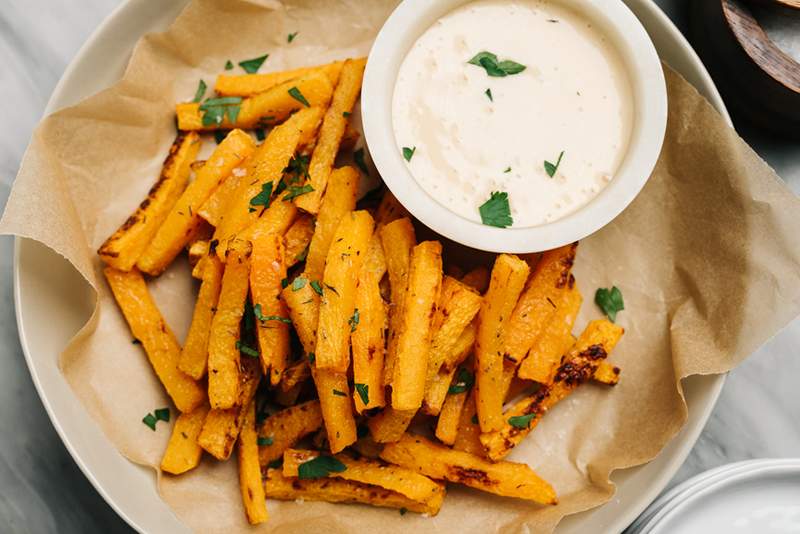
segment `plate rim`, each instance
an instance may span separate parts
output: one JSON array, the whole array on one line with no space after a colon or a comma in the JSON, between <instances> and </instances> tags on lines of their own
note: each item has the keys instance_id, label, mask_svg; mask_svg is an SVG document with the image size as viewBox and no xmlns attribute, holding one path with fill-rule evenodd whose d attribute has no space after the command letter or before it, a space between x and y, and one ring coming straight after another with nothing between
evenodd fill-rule
<instances>
[{"instance_id":1,"label":"plate rim","mask_svg":"<svg viewBox=\"0 0 800 534\"><path fill-rule=\"evenodd\" d=\"M20 280L21 269L20 254L21 247L26 238L14 235L13 268L13 288L16 324L20 343L32 381L50 421L68 452L83 474L110 507L132 528L138 532L144 532L138 522L125 511L118 501L114 500L95 476L63 428L40 379L25 332L22 316L23 298ZM727 373L713 375L714 380L708 387L711 395L705 405L696 407L700 412L697 425L687 433L679 447L658 477L648 487L647 491L641 493L636 504L629 506L627 512L618 516L608 530L619 533L644 511L674 475L690 453L716 405L727 376ZM701 59L685 37L654 0L638 0L659 22L673 40L677 41L688 55L707 92L706 97L732 128L733 124L717 88ZM62 98L65 85L85 56L94 46L103 33L136 4L142 4L141 0L122 0L92 32L67 65L51 94L42 115L43 119L55 111L55 103ZM612 473L640 468L649 464L649 462L629 468L616 470ZM597 507L577 514L589 513ZM185 5L190 0L178 0ZM677 438L677 433L668 443ZM680 431L687 430L685 425Z\"/></svg>"}]
</instances>

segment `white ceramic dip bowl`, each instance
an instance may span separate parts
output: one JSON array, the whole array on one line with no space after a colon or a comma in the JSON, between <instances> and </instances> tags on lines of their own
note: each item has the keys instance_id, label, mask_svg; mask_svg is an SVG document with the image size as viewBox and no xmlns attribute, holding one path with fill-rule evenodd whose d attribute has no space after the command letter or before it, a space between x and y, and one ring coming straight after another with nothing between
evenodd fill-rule
<instances>
[{"instance_id":1,"label":"white ceramic dip bowl","mask_svg":"<svg viewBox=\"0 0 800 534\"><path fill-rule=\"evenodd\" d=\"M414 43L438 19L472 0L404 0L387 20L377 37L370 53L364 77L361 102L364 134L372 159L387 186L405 208L425 225L455 242L483 251L521 253L548 250L586 237L609 223L629 205L644 186L657 161L665 133L667 114L667 95L661 63L654 46L641 23L621 0L549 0L575 11L601 31L618 53L628 77L633 97L633 121L627 150L613 178L592 200L565 216L537 226L498 228L468 219L450 210L427 193L412 176L395 134L392 115L394 90L401 64Z\"/></svg>"}]
</instances>

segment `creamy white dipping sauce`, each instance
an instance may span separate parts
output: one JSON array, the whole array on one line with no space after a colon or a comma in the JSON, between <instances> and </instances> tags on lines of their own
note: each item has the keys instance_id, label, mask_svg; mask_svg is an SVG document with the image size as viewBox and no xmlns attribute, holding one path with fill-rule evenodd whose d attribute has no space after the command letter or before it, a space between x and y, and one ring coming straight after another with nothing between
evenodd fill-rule
<instances>
[{"instance_id":1,"label":"creamy white dipping sauce","mask_svg":"<svg viewBox=\"0 0 800 534\"><path fill-rule=\"evenodd\" d=\"M470 220L481 222L479 207L489 199L492 192L507 192L514 227L536 226L562 218L589 202L607 185L623 160L632 128L632 90L620 56L604 35L587 20L555 1L515 0L482 0L466 4L439 19L414 44L401 65L393 95L393 126L398 146L415 150L408 164L412 175L425 191L445 207ZM467 63L483 50L496 54L498 63L508 59L526 67L522 72L501 77L489 77L486 68ZM563 150L563 156L552 178L545 169L545 161L555 164Z\"/></svg>"}]
</instances>

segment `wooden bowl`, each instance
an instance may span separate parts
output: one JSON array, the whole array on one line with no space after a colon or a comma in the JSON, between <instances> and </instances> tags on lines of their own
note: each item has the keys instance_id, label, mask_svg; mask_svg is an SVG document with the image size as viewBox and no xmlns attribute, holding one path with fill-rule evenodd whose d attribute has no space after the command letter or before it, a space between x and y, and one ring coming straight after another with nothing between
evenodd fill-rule
<instances>
[{"instance_id":1,"label":"wooden bowl","mask_svg":"<svg viewBox=\"0 0 800 534\"><path fill-rule=\"evenodd\" d=\"M759 24L743 0L696 0L691 2L690 26L694 44L721 90L726 102L733 110L736 118L743 118L772 131L791 136L800 136L800 64L773 43ZM773 4L780 2L785 7L800 7L800 0L769 0ZM797 15L787 12L787 17Z\"/></svg>"}]
</instances>

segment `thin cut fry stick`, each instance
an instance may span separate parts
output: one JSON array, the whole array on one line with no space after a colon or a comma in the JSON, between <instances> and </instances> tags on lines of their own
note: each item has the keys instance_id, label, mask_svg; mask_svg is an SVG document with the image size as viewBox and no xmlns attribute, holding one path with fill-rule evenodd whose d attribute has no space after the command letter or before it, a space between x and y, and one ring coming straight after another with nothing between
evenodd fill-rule
<instances>
[{"instance_id":1,"label":"thin cut fry stick","mask_svg":"<svg viewBox=\"0 0 800 534\"><path fill-rule=\"evenodd\" d=\"M354 395L356 412L362 413L366 410L385 406L385 394L383 374L384 360L384 331L386 324L386 306L380 294L380 282L386 270L385 260L382 245L376 233L372 237L364 261L359 272L358 283L356 291L355 308L359 310L360 320L351 336L354 384L360 394ZM368 403L363 402L362 394L367 397Z\"/></svg>"},{"instance_id":2,"label":"thin cut fry stick","mask_svg":"<svg viewBox=\"0 0 800 534\"><path fill-rule=\"evenodd\" d=\"M289 358L289 318L285 303L279 299L282 287L282 282L286 277L286 270L282 237L276 234L269 234L254 240L251 260L250 289L257 320L257 333L263 376L269 376L271 385L278 385Z\"/></svg>"},{"instance_id":3,"label":"thin cut fry stick","mask_svg":"<svg viewBox=\"0 0 800 534\"><path fill-rule=\"evenodd\" d=\"M389 462L406 467L436 479L463 484L473 488L503 496L525 499L544 504L557 504L556 491L525 464L504 461L493 463L465 452L453 450L428 440L420 436L405 434L399 442L387 444L381 454L381 458Z\"/></svg>"},{"instance_id":4,"label":"thin cut fry stick","mask_svg":"<svg viewBox=\"0 0 800 534\"><path fill-rule=\"evenodd\" d=\"M195 179L184 191L138 260L137 265L140 270L153 276L160 275L189 241L195 231L202 221L197 212L205 201L226 177L246 158L254 151L254 144L251 137L241 130L232 130L214 151L203 167L198 171Z\"/></svg>"},{"instance_id":5,"label":"thin cut fry stick","mask_svg":"<svg viewBox=\"0 0 800 534\"><path fill-rule=\"evenodd\" d=\"M466 327L457 339L455 344L445 358L444 364L434 377L426 391L423 405L425 413L432 415L438 415L446 396L447 392L459 365L473 352L477 328L474 322Z\"/></svg>"},{"instance_id":6,"label":"thin cut fry stick","mask_svg":"<svg viewBox=\"0 0 800 534\"><path fill-rule=\"evenodd\" d=\"M316 369L332 369L341 373L346 373L350 362L349 347L350 335L358 326L359 316L355 314L355 298L357 279L374 227L373 219L368 212L362 210L352 212L342 218L328 253L323 279L323 293L320 304L316 345Z\"/></svg>"},{"instance_id":7,"label":"thin cut fry stick","mask_svg":"<svg viewBox=\"0 0 800 534\"><path fill-rule=\"evenodd\" d=\"M199 137L195 132L185 134L180 132L170 148L169 154L163 164L159 178L149 191L146 198L135 211L112 236L108 238L98 250L98 254L105 263L120 270L129 271L135 264L184 191L189 177L191 164L195 159L201 144Z\"/></svg>"},{"instance_id":8,"label":"thin cut fry stick","mask_svg":"<svg viewBox=\"0 0 800 534\"><path fill-rule=\"evenodd\" d=\"M457 393L449 393L446 398L439 414L435 431L436 437L443 443L447 445L454 445L458 429L458 425L463 407L469 395L469 390Z\"/></svg>"},{"instance_id":9,"label":"thin cut fry stick","mask_svg":"<svg viewBox=\"0 0 800 534\"><path fill-rule=\"evenodd\" d=\"M516 402L503 416L505 420L502 427L496 431L482 434L480 439L491 459L496 460L503 458L535 427L548 410L573 391L581 384L590 379L597 369L599 362L610 353L624 332L623 328L604 320L597 320L591 322L580 336L574 346L566 355L554 378L552 384L543 386L535 393Z\"/></svg>"},{"instance_id":10,"label":"thin cut fry stick","mask_svg":"<svg viewBox=\"0 0 800 534\"><path fill-rule=\"evenodd\" d=\"M246 515L250 524L258 524L268 521L268 514L266 504L266 500L259 462L258 453L257 435L255 427L255 401L252 401L245 409L245 416L238 442L238 459L240 488Z\"/></svg>"},{"instance_id":11,"label":"thin cut fry stick","mask_svg":"<svg viewBox=\"0 0 800 534\"><path fill-rule=\"evenodd\" d=\"M402 309L408 281L408 275L412 250L416 243L415 233L411 221L407 218L401 218L387 224L380 230L380 234L387 266L387 271L391 292L390 302L394 304L389 309L389 317L387 339L387 347L385 360L384 379L387 385L391 383L393 377L395 360L397 352L397 345L402 323Z\"/></svg>"},{"instance_id":12,"label":"thin cut fry stick","mask_svg":"<svg viewBox=\"0 0 800 534\"><path fill-rule=\"evenodd\" d=\"M266 467L270 463L283 457L284 451L295 445L302 438L319 429L322 424L322 415L319 401L312 400L282 410L266 418L259 429L258 434L265 442L259 449L259 460L262 467Z\"/></svg>"},{"instance_id":13,"label":"thin cut fry stick","mask_svg":"<svg viewBox=\"0 0 800 534\"><path fill-rule=\"evenodd\" d=\"M592 377L593 380L608 385L612 386L616 385L619 381L620 368L606 361L601 361L598 366Z\"/></svg>"},{"instance_id":14,"label":"thin cut fry stick","mask_svg":"<svg viewBox=\"0 0 800 534\"><path fill-rule=\"evenodd\" d=\"M337 84L344 61L336 61L328 64L297 68L288 70L258 74L232 75L220 74L217 78L214 89L219 96L234 96L249 97L266 91L275 86L314 72L322 72L326 75L333 86Z\"/></svg>"},{"instance_id":15,"label":"thin cut fry stick","mask_svg":"<svg viewBox=\"0 0 800 534\"><path fill-rule=\"evenodd\" d=\"M461 413L458 425L458 429L453 448L462 451L481 457L485 457L486 453L479 439L481 432L477 419L475 395L475 390L473 387L466 401Z\"/></svg>"},{"instance_id":16,"label":"thin cut fry stick","mask_svg":"<svg viewBox=\"0 0 800 534\"><path fill-rule=\"evenodd\" d=\"M230 114L226 112L224 119L220 122L203 123L204 112L200 103L180 103L175 106L179 130L199 130L204 131L235 128L249 129L279 124L288 118L294 112L310 107L327 107L332 95L333 87L326 74L318 71L275 86L262 93L244 99L237 105L239 110L234 123L229 120ZM302 96L309 104L302 102L298 96Z\"/></svg>"},{"instance_id":17,"label":"thin cut fry stick","mask_svg":"<svg viewBox=\"0 0 800 534\"><path fill-rule=\"evenodd\" d=\"M387 406L384 410L368 420L367 425L374 440L378 443L385 443L396 442L401 438L411 422L417 410L399 411Z\"/></svg>"},{"instance_id":18,"label":"thin cut fry stick","mask_svg":"<svg viewBox=\"0 0 800 534\"><path fill-rule=\"evenodd\" d=\"M574 277L570 276L570 281L560 293L559 298L556 302L557 307L550 320L532 346L527 356L522 362L517 372L518 376L523 379L532 380L545 384L550 382L560 362L561 357L573 344L571 332L583 299L574 281Z\"/></svg>"},{"instance_id":19,"label":"thin cut fry stick","mask_svg":"<svg viewBox=\"0 0 800 534\"><path fill-rule=\"evenodd\" d=\"M221 286L224 266L212 252L202 260L205 264L202 271L202 281L195 306L191 323L178 365L180 370L196 380L200 379L206 374L208 358L208 344L212 321L218 302Z\"/></svg>"},{"instance_id":20,"label":"thin cut fry stick","mask_svg":"<svg viewBox=\"0 0 800 534\"><path fill-rule=\"evenodd\" d=\"M284 170L297 149L303 132L315 131L324 111L320 108L308 108L297 113L284 123L274 128L252 156L250 164L240 182L238 189L231 199L214 235L221 244L251 225L261 216L267 199L260 198L267 190L274 197ZM287 202L286 196L279 201ZM224 253L224 249L218 249L220 254Z\"/></svg>"},{"instance_id":21,"label":"thin cut fry stick","mask_svg":"<svg viewBox=\"0 0 800 534\"><path fill-rule=\"evenodd\" d=\"M202 449L197 442L197 439L209 410L208 404L204 404L190 412L180 414L175 422L170 439L160 465L161 470L176 475L189 471L199 464L202 454Z\"/></svg>"},{"instance_id":22,"label":"thin cut fry stick","mask_svg":"<svg viewBox=\"0 0 800 534\"><path fill-rule=\"evenodd\" d=\"M240 367L240 352L238 347L241 321L248 292L252 246L248 241L234 240L228 250L217 309L211 324L208 351L208 396L212 408L225 409L233 407L239 395Z\"/></svg>"},{"instance_id":23,"label":"thin cut fry stick","mask_svg":"<svg viewBox=\"0 0 800 534\"><path fill-rule=\"evenodd\" d=\"M285 249L285 260L287 269L302 261L310 244L314 231L314 221L312 217L305 215L300 215L289 228L284 235Z\"/></svg>"},{"instance_id":24,"label":"thin cut fry stick","mask_svg":"<svg viewBox=\"0 0 800 534\"><path fill-rule=\"evenodd\" d=\"M296 198L295 203L298 208L312 214L318 213L322 196L327 186L329 176L348 121L346 115L352 111L361 88L361 84L366 63L366 58L355 60L346 60L342 68L338 83L333 93L331 104L325 115L311 159L305 185L310 185L313 189L310 193Z\"/></svg>"},{"instance_id":25,"label":"thin cut fry stick","mask_svg":"<svg viewBox=\"0 0 800 534\"><path fill-rule=\"evenodd\" d=\"M513 255L502 254L498 256L493 267L490 285L479 313L479 323L475 349L476 359L476 396L478 417L482 431L486 432L499 429L503 426L502 410L505 391L500 390L503 373L503 362L502 343L508 327L508 319L522 291L529 272L528 264Z\"/></svg>"},{"instance_id":26,"label":"thin cut fry stick","mask_svg":"<svg viewBox=\"0 0 800 534\"><path fill-rule=\"evenodd\" d=\"M397 351L392 384L392 406L397 410L416 410L421 406L424 396L432 331L431 325L440 291L442 276L441 243L437 241L425 241L413 248L409 271L407 289L404 299L402 324L397 343Z\"/></svg>"},{"instance_id":27,"label":"thin cut fry stick","mask_svg":"<svg viewBox=\"0 0 800 534\"><path fill-rule=\"evenodd\" d=\"M174 335L151 297L144 279L140 272L135 269L125 272L106 266L104 273L114 296L126 320L135 339L140 341L156 374L180 412L191 412L205 400L205 393L197 383L178 369L178 361L180 357L180 347Z\"/></svg>"}]
</instances>

